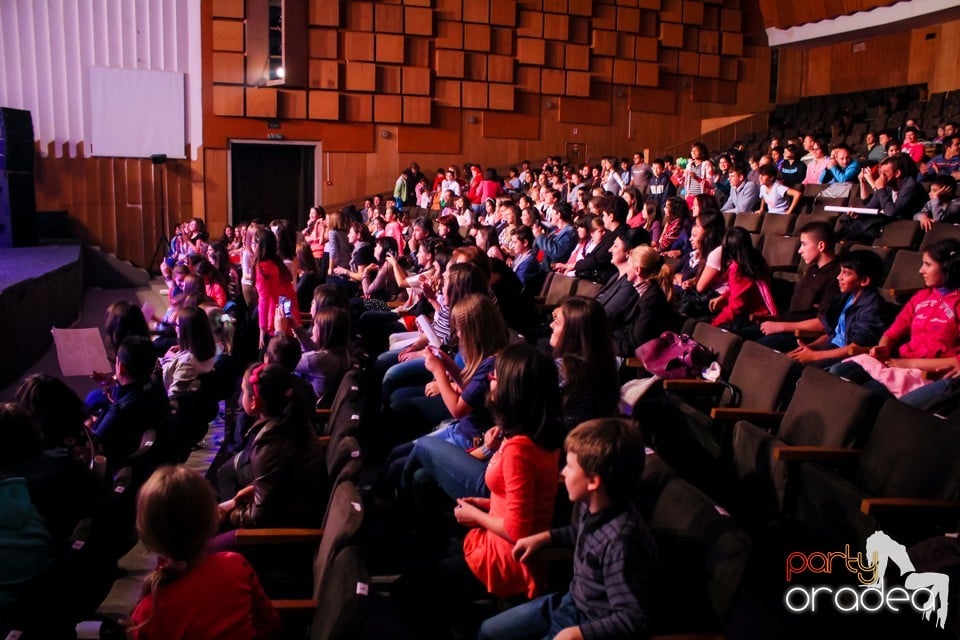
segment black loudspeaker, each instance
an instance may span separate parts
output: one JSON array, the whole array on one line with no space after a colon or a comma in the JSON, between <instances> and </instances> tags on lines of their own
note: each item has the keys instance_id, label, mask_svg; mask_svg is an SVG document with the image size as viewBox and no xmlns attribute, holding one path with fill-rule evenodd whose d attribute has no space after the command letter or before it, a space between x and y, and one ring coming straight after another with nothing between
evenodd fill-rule
<instances>
[{"instance_id":1,"label":"black loudspeaker","mask_svg":"<svg viewBox=\"0 0 960 640\"><path fill-rule=\"evenodd\" d=\"M25 110L0 108L0 153L0 171L34 173L34 136L31 113Z\"/></svg>"},{"instance_id":2,"label":"black loudspeaker","mask_svg":"<svg viewBox=\"0 0 960 640\"><path fill-rule=\"evenodd\" d=\"M0 247L16 247L33 246L37 243L36 224L36 207L34 177L32 173L9 172L0 172L0 232Z\"/></svg>"},{"instance_id":3,"label":"black loudspeaker","mask_svg":"<svg viewBox=\"0 0 960 640\"><path fill-rule=\"evenodd\" d=\"M31 113L24 110L0 108L0 247L36 245L35 212L36 208L34 175L34 137Z\"/></svg>"}]
</instances>

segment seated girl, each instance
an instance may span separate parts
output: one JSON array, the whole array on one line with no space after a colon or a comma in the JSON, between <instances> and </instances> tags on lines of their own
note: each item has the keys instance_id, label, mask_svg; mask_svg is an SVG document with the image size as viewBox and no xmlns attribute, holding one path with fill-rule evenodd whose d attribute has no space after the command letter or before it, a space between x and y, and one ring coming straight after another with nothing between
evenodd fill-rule
<instances>
[{"instance_id":1,"label":"seated girl","mask_svg":"<svg viewBox=\"0 0 960 640\"><path fill-rule=\"evenodd\" d=\"M658 244L658 250L667 258L678 258L689 249L689 210L685 201L681 198L675 196L667 199L664 208L664 213L662 225L662 231Z\"/></svg>"},{"instance_id":2,"label":"seated girl","mask_svg":"<svg viewBox=\"0 0 960 640\"><path fill-rule=\"evenodd\" d=\"M683 315L691 317L701 317L707 315L709 300L725 287L722 277L722 247L726 226L721 214L713 212L705 212L696 218L690 232L691 251L681 261L681 267L674 276L674 293L680 299L679 310Z\"/></svg>"},{"instance_id":3,"label":"seated girl","mask_svg":"<svg viewBox=\"0 0 960 640\"><path fill-rule=\"evenodd\" d=\"M310 383L317 397L317 407L329 408L344 375L353 363L350 353L350 319L347 310L335 307L318 308L313 317L312 334L312 345L302 344L304 352L294 372Z\"/></svg>"},{"instance_id":4,"label":"seated girl","mask_svg":"<svg viewBox=\"0 0 960 640\"><path fill-rule=\"evenodd\" d=\"M491 382L491 405L502 427L502 442L485 470L485 478L490 497L466 497L458 500L454 512L457 522L468 528L461 551L403 575L394 585L390 596L414 627L416 637L432 638L447 637L450 624L468 619L468 603L491 594L501 598L534 596L544 584L544 577L535 569L516 560L512 552L514 544L519 538L550 527L558 484L559 448L563 437L557 402L558 374L552 360L528 344L515 344L500 352Z\"/></svg>"},{"instance_id":5,"label":"seated girl","mask_svg":"<svg viewBox=\"0 0 960 640\"><path fill-rule=\"evenodd\" d=\"M709 302L709 310L716 314L710 324L733 331L749 323L751 314L777 316L777 309L770 290L770 275L766 262L761 254L753 247L750 235L745 229L734 227L725 232L723 248L723 270L726 274L727 290Z\"/></svg>"},{"instance_id":6,"label":"seated girl","mask_svg":"<svg viewBox=\"0 0 960 640\"><path fill-rule=\"evenodd\" d=\"M228 464L224 464L217 475L224 525L228 528L249 528L279 526L313 526L319 524L323 515L316 498L329 488L324 469L323 451L308 416L309 409L295 390L295 377L276 364L255 364L248 368L241 382L241 405L246 413L256 420L247 435L245 448ZM214 546L220 549L233 548L235 532L229 531L216 538Z\"/></svg>"},{"instance_id":7,"label":"seated girl","mask_svg":"<svg viewBox=\"0 0 960 640\"><path fill-rule=\"evenodd\" d=\"M450 345L451 339L450 309L461 299L472 293L486 294L489 290L489 282L478 266L470 263L458 264L447 263L447 272L443 279L443 296L437 296L432 287L426 282L421 283L425 295L436 310L433 317L432 328L443 346ZM393 395L401 388L413 386L419 387L419 392L412 395L422 395L422 385L430 380L430 376L424 367L423 361L428 343L426 336L421 336L412 344L400 351L389 351L378 357L375 369L383 372L382 377L382 397L389 406L394 403Z\"/></svg>"},{"instance_id":8,"label":"seated girl","mask_svg":"<svg viewBox=\"0 0 960 640\"><path fill-rule=\"evenodd\" d=\"M641 344L659 336L665 331L675 328L675 315L671 306L672 291L670 267L659 253L650 246L644 245L631 250L629 258L630 269L628 277L637 294L636 300L624 318L622 327L613 327L614 342L618 355L629 358Z\"/></svg>"},{"instance_id":9,"label":"seated girl","mask_svg":"<svg viewBox=\"0 0 960 640\"><path fill-rule=\"evenodd\" d=\"M388 257L396 258L399 254L398 247L392 237L385 236L377 239L374 244L372 268L365 270L361 282L362 294L363 298L384 301L391 301L397 299L403 292L397 282L395 270L392 264L387 262Z\"/></svg>"},{"instance_id":10,"label":"seated girl","mask_svg":"<svg viewBox=\"0 0 960 640\"><path fill-rule=\"evenodd\" d=\"M960 350L960 261L960 240L944 239L930 245L923 254L920 272L926 287L911 298L869 353L853 357L831 367L830 372L864 385L884 396L895 396L918 406L926 393L935 393L937 388L920 391L928 383L923 372L941 372L955 368Z\"/></svg>"},{"instance_id":11,"label":"seated girl","mask_svg":"<svg viewBox=\"0 0 960 640\"><path fill-rule=\"evenodd\" d=\"M137 529L145 548L159 556L158 565L146 579L143 596L132 615L131 637L136 639L157 638L195 638L199 640L228 637L237 638L272 638L280 629L280 617L261 587L253 569L241 555L227 552L208 554L206 549L210 536L216 531L218 515L213 491L205 479L196 472L182 465L164 467L155 472L142 487L137 500Z\"/></svg>"},{"instance_id":12,"label":"seated girl","mask_svg":"<svg viewBox=\"0 0 960 640\"><path fill-rule=\"evenodd\" d=\"M454 442L466 450L475 447L492 423L485 404L489 381L487 376L493 368L496 353L507 344L508 332L502 316L494 303L485 294L471 293L455 304L451 313L452 324L455 330L463 367L459 369L453 359L438 348L431 347L426 350L424 366L434 379L423 388L411 387L400 389L393 394L391 407L408 430L419 435L445 420L453 418L452 422L432 435ZM397 460L413 446L401 446L392 457Z\"/></svg>"},{"instance_id":13,"label":"seated girl","mask_svg":"<svg viewBox=\"0 0 960 640\"><path fill-rule=\"evenodd\" d=\"M178 310L176 327L178 343L170 348L160 360L164 387L170 396L200 388L198 377L213 370L216 358L216 346L208 317L205 312L195 307L185 307Z\"/></svg>"}]
</instances>

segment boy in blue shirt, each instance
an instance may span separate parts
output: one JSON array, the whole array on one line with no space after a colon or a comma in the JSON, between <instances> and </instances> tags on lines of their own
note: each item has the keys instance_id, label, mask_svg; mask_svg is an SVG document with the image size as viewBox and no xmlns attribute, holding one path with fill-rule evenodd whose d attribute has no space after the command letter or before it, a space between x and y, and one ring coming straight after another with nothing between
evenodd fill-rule
<instances>
[{"instance_id":1,"label":"boy in blue shirt","mask_svg":"<svg viewBox=\"0 0 960 640\"><path fill-rule=\"evenodd\" d=\"M832 302L829 308L821 311L817 318L791 323L784 323L787 331L826 331L809 344L798 339L796 348L787 354L801 363L814 363L820 367L828 367L847 357L849 345L863 347L876 345L886 326L883 315L883 301L877 290L877 283L882 276L883 268L879 257L869 249L852 252L840 261L840 272L837 277L840 293Z\"/></svg>"},{"instance_id":2,"label":"boy in blue shirt","mask_svg":"<svg viewBox=\"0 0 960 640\"><path fill-rule=\"evenodd\" d=\"M484 622L478 635L480 639L514 640L550 637L559 640L590 639L632 639L646 637L649 625L650 592L648 582L649 568L655 556L653 540L645 523L630 500L629 493L642 472L645 458L643 439L637 426L629 420L618 418L601 418L584 422L570 432L565 440L566 464L562 473L569 496L578 509L576 524L539 533L516 541L513 553L521 562L528 562L538 550L550 544L574 548L574 575L567 594L554 593L513 608Z\"/></svg>"}]
</instances>

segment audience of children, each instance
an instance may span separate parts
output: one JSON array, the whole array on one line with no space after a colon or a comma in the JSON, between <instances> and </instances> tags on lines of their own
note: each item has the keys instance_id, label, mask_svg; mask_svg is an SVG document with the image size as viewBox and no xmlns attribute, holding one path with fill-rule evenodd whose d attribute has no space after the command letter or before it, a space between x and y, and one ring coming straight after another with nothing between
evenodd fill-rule
<instances>
[{"instance_id":1,"label":"audience of children","mask_svg":"<svg viewBox=\"0 0 960 640\"><path fill-rule=\"evenodd\" d=\"M628 496L646 458L637 427L616 415L620 360L663 331L679 330L678 310L782 350L790 356L919 406L948 391L960 351L955 299L960 289L960 241L936 241L923 253L924 290L912 297L890 326L878 290L884 267L872 251L834 252L833 228L819 221L799 226L801 271L786 315L778 318L769 267L744 228L725 228L720 202L743 181L742 156L722 157L718 177L705 147L697 144L685 169L657 159L643 191L635 188L615 157L571 181L576 169L550 164L539 176L525 167L505 200L497 173L472 166L469 185L445 170L438 185L412 182L424 204L472 193L469 220L449 211L410 220L403 202L327 213L314 206L299 237L290 221L253 221L210 245L199 219L188 223L167 266L171 306L158 329L169 331L154 342L139 307L125 302L111 307L106 334L116 367L104 390L88 399L87 429L76 406L53 420L29 384L19 399L46 434L3 460L4 517L17 516L31 552L2 572L0 606L18 602L23 577L44 569L89 501L55 518L46 502L6 476L47 449L67 445L79 469L104 454L109 479L134 455L146 430L155 428L160 445L170 440L170 398L203 391L225 353L241 365L226 376L228 412L243 408L212 474L221 502L218 510L210 483L182 467L162 467L140 488L136 526L145 545L162 558L133 617L133 637L271 636L279 621L247 561L231 551L236 527L316 526L323 515L316 497L331 490L312 417L315 406L329 406L346 371L372 358L378 362L365 370L380 392L385 418L371 435L371 450L392 450L383 498L419 515L418 526L436 527L424 540L441 538L455 519L456 553L434 561L441 548L428 549L393 587L393 603L422 637L447 637L451 624L479 625L468 603L492 596L513 603L540 596L547 585L535 552L549 544L576 547L569 592L543 596L483 622L479 637L639 637L650 628L650 567L657 561L649 533ZM779 164L757 158L763 212L796 215L804 166L790 142ZM898 155L863 183L888 218L906 217L901 198L916 199L915 171ZM518 317L532 302L549 270L599 283L596 298L570 297L538 321ZM956 181L948 175L931 178L930 201L916 216L925 231L954 218ZM577 512L574 524L554 529L560 445L566 436L563 481ZM405 348L385 350L389 333L414 328L417 315L427 317L430 338L415 332ZM806 167L806 179L833 169L824 146L811 139L814 166ZM398 312L369 302L407 299ZM302 329L300 309L309 307L310 330ZM824 332L812 340L794 336L796 330ZM217 583L213 600L196 598ZM584 194L585 210L567 207ZM871 352L846 360L850 349ZM369 233L384 216L376 241ZM357 344L379 348L358 353Z\"/></svg>"}]
</instances>

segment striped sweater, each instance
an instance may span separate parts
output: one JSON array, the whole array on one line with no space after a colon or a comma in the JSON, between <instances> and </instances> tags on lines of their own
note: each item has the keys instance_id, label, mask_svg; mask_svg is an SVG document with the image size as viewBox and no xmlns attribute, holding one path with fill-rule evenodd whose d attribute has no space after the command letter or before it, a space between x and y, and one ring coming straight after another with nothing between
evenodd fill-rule
<instances>
[{"instance_id":1,"label":"striped sweater","mask_svg":"<svg viewBox=\"0 0 960 640\"><path fill-rule=\"evenodd\" d=\"M590 620L579 627L585 640L647 637L650 612L650 588L647 578L656 554L653 539L643 519L632 504L619 508L612 507L598 514L590 514L586 505L580 503L576 524L551 531L551 543L558 546L574 547L574 574L569 591L578 610Z\"/></svg>"}]
</instances>

